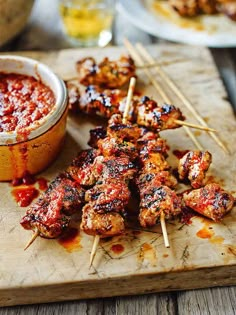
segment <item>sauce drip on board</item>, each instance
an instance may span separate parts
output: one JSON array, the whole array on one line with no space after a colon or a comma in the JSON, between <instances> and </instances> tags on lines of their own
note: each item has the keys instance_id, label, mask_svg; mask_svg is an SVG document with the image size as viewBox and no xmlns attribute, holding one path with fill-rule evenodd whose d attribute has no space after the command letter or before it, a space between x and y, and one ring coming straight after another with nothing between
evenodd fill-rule
<instances>
[{"instance_id":1,"label":"sauce drip on board","mask_svg":"<svg viewBox=\"0 0 236 315\"><path fill-rule=\"evenodd\" d=\"M121 254L124 250L124 246L121 244L115 244L111 246L111 251L116 254Z\"/></svg>"},{"instance_id":2,"label":"sauce drip on board","mask_svg":"<svg viewBox=\"0 0 236 315\"><path fill-rule=\"evenodd\" d=\"M22 187L20 188L16 188L12 190L12 194L14 198L20 207L25 207L29 206L34 199L38 197L39 193L37 189L33 187Z\"/></svg>"},{"instance_id":3,"label":"sauce drip on board","mask_svg":"<svg viewBox=\"0 0 236 315\"><path fill-rule=\"evenodd\" d=\"M78 228L74 227L71 227L67 229L63 235L59 238L58 243L63 246L65 250L71 253L72 252L81 248L82 248L81 244L80 243L80 236Z\"/></svg>"},{"instance_id":4,"label":"sauce drip on board","mask_svg":"<svg viewBox=\"0 0 236 315\"><path fill-rule=\"evenodd\" d=\"M36 179L35 176L31 175L30 173L26 171L23 176L22 178L16 178L12 180L11 185L14 187L11 192L15 200L20 207L26 207L30 205L34 199L38 197L40 192L38 190L45 191L48 187L48 181L44 178L40 178ZM39 190L35 187L34 184L38 184Z\"/></svg>"}]
</instances>

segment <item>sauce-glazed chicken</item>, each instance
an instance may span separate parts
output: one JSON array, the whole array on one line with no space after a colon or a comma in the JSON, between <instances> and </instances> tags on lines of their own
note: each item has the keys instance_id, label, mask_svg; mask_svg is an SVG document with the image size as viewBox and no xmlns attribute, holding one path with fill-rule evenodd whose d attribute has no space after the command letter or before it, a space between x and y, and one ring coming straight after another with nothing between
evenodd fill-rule
<instances>
[{"instance_id":1,"label":"sauce-glazed chicken","mask_svg":"<svg viewBox=\"0 0 236 315\"><path fill-rule=\"evenodd\" d=\"M96 63L95 59L91 57L87 57L77 62L76 66L78 74L78 78L80 83L86 86L91 85L97 85L106 88L118 88L124 85L129 82L130 78L135 76L136 68L133 59L129 56L121 56L120 59L113 61L106 57L100 63Z\"/></svg>"},{"instance_id":2,"label":"sauce-glazed chicken","mask_svg":"<svg viewBox=\"0 0 236 315\"><path fill-rule=\"evenodd\" d=\"M221 12L222 13L226 15L233 20L236 20L236 2L232 0L169 0L169 3L174 10L180 15L184 17L193 17L198 15L202 13L207 14L213 14Z\"/></svg>"},{"instance_id":3,"label":"sauce-glazed chicken","mask_svg":"<svg viewBox=\"0 0 236 315\"><path fill-rule=\"evenodd\" d=\"M136 182L140 197L140 209L139 220L142 227L153 226L159 222L162 212L168 220L174 217L181 213L181 200L171 188L173 188L177 185L177 181L170 171L170 167L165 158L167 154L167 147L165 141L161 139L155 134L151 132L149 132L138 141L139 150L140 168Z\"/></svg>"},{"instance_id":4,"label":"sauce-glazed chicken","mask_svg":"<svg viewBox=\"0 0 236 315\"><path fill-rule=\"evenodd\" d=\"M129 123L123 124L121 115L115 115L109 120L107 131L107 138L97 140L96 143L100 155L95 158L93 166L93 173L96 179L96 184L85 193L85 200L88 202L82 210L83 213L82 218L81 229L86 233L90 235L98 235L101 237L107 237L122 234L125 228L125 222L124 217L126 213L126 208L129 202L131 194L129 188L129 183L134 177L137 171L137 167L133 163L138 155L136 146L129 140L134 138L134 134L139 136L140 130L137 134L137 127ZM124 130L127 130L124 138ZM90 141L94 143L95 141Z\"/></svg>"},{"instance_id":5,"label":"sauce-glazed chicken","mask_svg":"<svg viewBox=\"0 0 236 315\"><path fill-rule=\"evenodd\" d=\"M224 215L228 213L233 207L235 199L231 194L221 188L218 184L213 183L207 185L204 187L184 193L183 198L185 205L197 212L211 219L216 222L220 221Z\"/></svg>"},{"instance_id":6,"label":"sauce-glazed chicken","mask_svg":"<svg viewBox=\"0 0 236 315\"><path fill-rule=\"evenodd\" d=\"M179 179L183 180L188 178L193 188L198 188L203 186L204 184L205 175L212 161L212 157L210 153L207 151L203 152L199 151L190 151L187 153L180 159L178 167Z\"/></svg>"},{"instance_id":7,"label":"sauce-glazed chicken","mask_svg":"<svg viewBox=\"0 0 236 315\"><path fill-rule=\"evenodd\" d=\"M75 85L70 84L72 92L69 91L69 95L71 95L71 99L69 101L71 108L75 109L77 106L77 109L87 114L100 116L105 118L109 118L114 114L123 114L125 108L126 98L126 93L123 91L118 89L112 90L103 90L101 93L100 89L94 86L88 86L85 90L81 88L75 87ZM162 130L178 128L181 127L177 120L185 121L185 118L180 110L174 106L166 104L160 105L155 101L146 96L140 98L134 95L129 114L128 120L141 126L153 130L157 132ZM76 93L79 97L77 103L75 100ZM77 88L77 93L75 91Z\"/></svg>"}]
</instances>

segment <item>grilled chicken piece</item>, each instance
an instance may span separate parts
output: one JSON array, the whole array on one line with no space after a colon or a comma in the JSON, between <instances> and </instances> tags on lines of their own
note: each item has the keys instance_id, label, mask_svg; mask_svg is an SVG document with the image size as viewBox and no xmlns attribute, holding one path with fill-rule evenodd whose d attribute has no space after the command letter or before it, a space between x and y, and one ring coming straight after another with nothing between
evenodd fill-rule
<instances>
[{"instance_id":1,"label":"grilled chicken piece","mask_svg":"<svg viewBox=\"0 0 236 315\"><path fill-rule=\"evenodd\" d=\"M117 89L111 90L101 90L97 87L90 85L85 90L80 92L80 96L78 104L78 109L79 109L87 114L91 114L99 116L106 118L110 118L113 114L121 112L124 105L125 98L128 92ZM73 103L73 99L69 102ZM72 97L73 95L71 91Z\"/></svg>"},{"instance_id":2,"label":"grilled chicken piece","mask_svg":"<svg viewBox=\"0 0 236 315\"><path fill-rule=\"evenodd\" d=\"M202 12L206 14L213 14L217 13L217 1L215 0L198 0L199 7Z\"/></svg>"},{"instance_id":3,"label":"grilled chicken piece","mask_svg":"<svg viewBox=\"0 0 236 315\"><path fill-rule=\"evenodd\" d=\"M93 169L93 163L98 154L97 150L93 149L89 149L87 150L81 151L77 157L73 160L71 165L68 167L67 171L70 176L77 182L81 185L84 186L92 186L95 182L96 180L93 174L92 167Z\"/></svg>"},{"instance_id":4,"label":"grilled chicken piece","mask_svg":"<svg viewBox=\"0 0 236 315\"><path fill-rule=\"evenodd\" d=\"M171 188L175 188L177 184L177 181L175 177L168 171L158 171L155 173L141 173L136 181L136 183L138 186L140 191L142 192L145 188L147 185L151 187L167 186Z\"/></svg>"},{"instance_id":5,"label":"grilled chicken piece","mask_svg":"<svg viewBox=\"0 0 236 315\"><path fill-rule=\"evenodd\" d=\"M144 126L147 128L153 129L156 131L161 131L161 130L178 128L181 126L175 122L176 119L181 120L185 119L180 110L172 105L165 104L160 106L153 100L152 100L146 96L141 99L139 103L134 105L137 118L136 119L138 125Z\"/></svg>"},{"instance_id":6,"label":"grilled chicken piece","mask_svg":"<svg viewBox=\"0 0 236 315\"><path fill-rule=\"evenodd\" d=\"M200 11L199 6L198 0L169 0L170 5L172 6L174 10L178 12L179 15L189 17L193 17L199 14Z\"/></svg>"},{"instance_id":7,"label":"grilled chicken piece","mask_svg":"<svg viewBox=\"0 0 236 315\"><path fill-rule=\"evenodd\" d=\"M234 197L229 193L221 188L218 184L212 183L199 189L184 193L183 198L185 205L189 207L195 211L211 219L216 222L219 222L223 217L225 215L232 209L235 201Z\"/></svg>"},{"instance_id":8,"label":"grilled chicken piece","mask_svg":"<svg viewBox=\"0 0 236 315\"><path fill-rule=\"evenodd\" d=\"M134 143L138 142L137 141L140 137L142 133L142 129L133 123L129 122L123 123L122 120L123 116L119 114L115 114L109 119L108 123L107 134L111 137L113 137L117 139L121 139L127 142L128 141Z\"/></svg>"},{"instance_id":9,"label":"grilled chicken piece","mask_svg":"<svg viewBox=\"0 0 236 315\"><path fill-rule=\"evenodd\" d=\"M102 139L106 138L107 134L107 133L106 129L102 126L99 126L95 128L90 130L89 132L90 134L90 138L88 142L88 145L93 148L97 148L98 146L98 141Z\"/></svg>"},{"instance_id":10,"label":"grilled chicken piece","mask_svg":"<svg viewBox=\"0 0 236 315\"><path fill-rule=\"evenodd\" d=\"M103 181L109 179L115 179L124 180L127 182L131 179L132 179L136 171L136 167L134 165L130 160L128 157L107 157L99 156L95 159L94 163L93 174L95 177L97 181Z\"/></svg>"},{"instance_id":11,"label":"grilled chicken piece","mask_svg":"<svg viewBox=\"0 0 236 315\"><path fill-rule=\"evenodd\" d=\"M91 204L87 204L83 209L82 221L80 226L81 228L86 234L96 236L94 235L98 235L103 238L115 236L124 233L125 229L124 219L123 218L119 213L115 212L99 213L95 210Z\"/></svg>"},{"instance_id":12,"label":"grilled chicken piece","mask_svg":"<svg viewBox=\"0 0 236 315\"><path fill-rule=\"evenodd\" d=\"M178 167L179 178L182 180L188 178L193 188L198 188L203 186L204 184L205 175L212 161L212 155L207 151L203 152L199 151L190 151L187 153L180 159Z\"/></svg>"},{"instance_id":13,"label":"grilled chicken piece","mask_svg":"<svg viewBox=\"0 0 236 315\"><path fill-rule=\"evenodd\" d=\"M169 188L170 187L164 186L160 186L158 187L151 187L143 191L140 206L140 210L139 219L141 226L146 227L150 227L155 225L159 221L161 213L164 212L166 220L173 218L181 212L181 201L174 191Z\"/></svg>"},{"instance_id":14,"label":"grilled chicken piece","mask_svg":"<svg viewBox=\"0 0 236 315\"><path fill-rule=\"evenodd\" d=\"M86 201L91 203L95 212L100 213L115 212L120 213L124 213L130 198L130 192L126 183L121 181L111 180L107 180L105 183L99 184L95 186L86 192L85 197Z\"/></svg>"},{"instance_id":15,"label":"grilled chicken piece","mask_svg":"<svg viewBox=\"0 0 236 315\"><path fill-rule=\"evenodd\" d=\"M102 87L113 88L118 88L129 82L131 77L136 76L135 74L136 68L133 59L129 56L121 56L119 60L113 61L108 58L104 58L103 61L97 64L94 58L90 57L85 58L77 62L76 67L79 77L79 82L85 86L90 85L97 85Z\"/></svg>"},{"instance_id":16,"label":"grilled chicken piece","mask_svg":"<svg viewBox=\"0 0 236 315\"><path fill-rule=\"evenodd\" d=\"M84 195L85 191L80 185L68 177L68 174L65 173L58 176L50 185L47 191L40 197L36 203L34 203L26 213L26 215L22 218L20 223L25 229L32 230L38 230L41 236L47 238L55 238L59 236L68 225L70 220L70 216L77 211L81 210L84 203Z\"/></svg>"},{"instance_id":17,"label":"grilled chicken piece","mask_svg":"<svg viewBox=\"0 0 236 315\"><path fill-rule=\"evenodd\" d=\"M124 141L117 139L108 137L106 138L98 141L98 148L102 155L105 156L113 156L120 157L124 156L124 157L128 155L132 161L136 159L138 156L138 152L136 147L133 143Z\"/></svg>"}]
</instances>

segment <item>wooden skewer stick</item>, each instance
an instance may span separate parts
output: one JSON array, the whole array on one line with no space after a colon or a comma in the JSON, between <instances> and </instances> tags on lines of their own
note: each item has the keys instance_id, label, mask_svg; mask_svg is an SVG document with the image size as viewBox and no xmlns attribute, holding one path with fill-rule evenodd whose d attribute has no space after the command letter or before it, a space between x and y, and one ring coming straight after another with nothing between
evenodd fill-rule
<instances>
[{"instance_id":1,"label":"wooden skewer stick","mask_svg":"<svg viewBox=\"0 0 236 315\"><path fill-rule=\"evenodd\" d=\"M37 228L34 232L34 233L29 241L26 245L24 249L25 250L32 244L39 235L40 234L38 229Z\"/></svg>"},{"instance_id":2,"label":"wooden skewer stick","mask_svg":"<svg viewBox=\"0 0 236 315\"><path fill-rule=\"evenodd\" d=\"M157 91L159 95L160 95L164 102L171 104L172 103L170 99L166 93L164 92L162 88L152 75L150 71L147 70L149 69L145 69L143 70L150 81ZM136 51L132 44L125 38L124 40L124 44L126 48L130 54L137 64L137 65L142 66L144 63L142 59ZM184 126L183 128L195 145L199 150L203 150L203 148L202 146L194 135L189 129L187 126Z\"/></svg>"},{"instance_id":3,"label":"wooden skewer stick","mask_svg":"<svg viewBox=\"0 0 236 315\"><path fill-rule=\"evenodd\" d=\"M188 109L203 126L208 127L207 123L204 120L194 107L192 104L186 97L175 83L166 73L160 66L161 65L158 65L154 67L156 71L167 84L169 87L178 97ZM142 44L138 43L136 46L138 50L146 60L146 61L151 63L155 63L155 59L149 54ZM226 153L230 153L228 149L220 139L217 135L212 132L209 132L209 134L213 139Z\"/></svg>"},{"instance_id":4,"label":"wooden skewer stick","mask_svg":"<svg viewBox=\"0 0 236 315\"><path fill-rule=\"evenodd\" d=\"M125 108L123 115L123 117L122 122L125 123L127 122L128 114L129 116L130 107L133 96L134 91L136 83L136 78L134 77L133 76L130 80L130 82L127 96Z\"/></svg>"},{"instance_id":5,"label":"wooden skewer stick","mask_svg":"<svg viewBox=\"0 0 236 315\"><path fill-rule=\"evenodd\" d=\"M167 231L165 220L165 215L163 211L162 211L160 216L160 220L162 231L163 236L164 240L165 247L168 248L170 247L169 242Z\"/></svg>"},{"instance_id":6,"label":"wooden skewer stick","mask_svg":"<svg viewBox=\"0 0 236 315\"><path fill-rule=\"evenodd\" d=\"M174 120L175 123L179 125L185 126L189 126L188 127L202 130L207 131L213 132L217 132L217 130L207 127L203 126L190 123L185 121L179 120Z\"/></svg>"},{"instance_id":7,"label":"wooden skewer stick","mask_svg":"<svg viewBox=\"0 0 236 315\"><path fill-rule=\"evenodd\" d=\"M96 254L97 250L100 240L100 236L98 235L97 234L94 238L94 240L91 252L90 257L89 267L91 267Z\"/></svg>"},{"instance_id":8,"label":"wooden skewer stick","mask_svg":"<svg viewBox=\"0 0 236 315\"><path fill-rule=\"evenodd\" d=\"M125 123L127 122L127 118L130 110L130 107L133 95L136 82L136 78L132 77L130 80L126 103L124 112L122 122ZM91 267L96 254L97 250L100 240L100 236L98 235L96 235L94 239L94 240L90 256L90 267Z\"/></svg>"}]
</instances>

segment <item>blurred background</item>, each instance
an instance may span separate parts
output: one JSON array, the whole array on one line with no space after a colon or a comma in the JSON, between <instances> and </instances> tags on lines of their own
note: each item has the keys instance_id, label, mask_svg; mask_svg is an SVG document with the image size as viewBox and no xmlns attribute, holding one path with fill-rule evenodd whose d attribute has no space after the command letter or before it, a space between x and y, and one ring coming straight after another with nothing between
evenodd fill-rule
<instances>
[{"instance_id":1,"label":"blurred background","mask_svg":"<svg viewBox=\"0 0 236 315\"><path fill-rule=\"evenodd\" d=\"M0 51L41 50L55 50L74 47L89 46L122 45L125 36L132 42L141 42L145 45L162 42L170 38L178 42L180 40L203 44L208 41L212 42L217 33L216 27L222 24L226 28L225 35L220 37L220 48L210 48L226 87L232 103L236 109L236 78L235 74L236 54L236 35L236 22L232 22L229 18L216 16L210 17L204 16L204 21L209 29L206 39L202 28L199 32L199 17L192 19L181 18L175 11L164 11L165 7L158 11L156 15L147 11L141 7L143 2L138 0L123 1L107 0L102 1L94 0L26 0L0 0ZM172 28L165 25L165 21L158 24L160 19L167 17L167 12L172 20ZM167 1L152 0L152 3L167 5ZM232 47L225 47L225 40L230 42ZM182 36L181 31L185 32L186 36ZM85 8L90 7L90 12ZM185 26L190 23L190 28ZM151 0L144 2L148 4ZM82 2L82 6L77 4ZM163 24L165 28L161 29Z\"/></svg>"}]
</instances>

